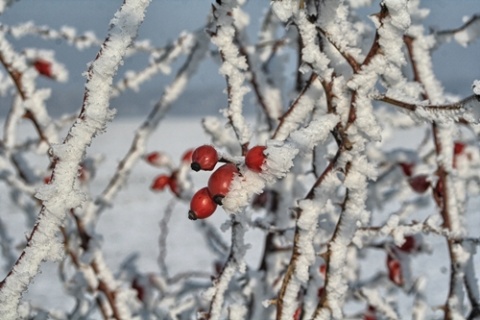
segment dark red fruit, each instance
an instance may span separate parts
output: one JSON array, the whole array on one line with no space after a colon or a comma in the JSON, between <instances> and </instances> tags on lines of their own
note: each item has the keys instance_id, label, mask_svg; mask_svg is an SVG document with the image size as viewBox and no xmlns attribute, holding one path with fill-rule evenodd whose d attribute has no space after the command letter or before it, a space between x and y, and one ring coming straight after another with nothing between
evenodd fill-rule
<instances>
[{"instance_id":1,"label":"dark red fruit","mask_svg":"<svg viewBox=\"0 0 480 320\"><path fill-rule=\"evenodd\" d=\"M217 205L211 197L207 187L204 187L196 192L192 198L190 204L190 209L187 217L191 220L204 219L210 216L216 211Z\"/></svg>"},{"instance_id":2,"label":"dark red fruit","mask_svg":"<svg viewBox=\"0 0 480 320\"><path fill-rule=\"evenodd\" d=\"M366 311L365 312L363 320L377 320L376 311L375 307L369 305Z\"/></svg>"},{"instance_id":3,"label":"dark red fruit","mask_svg":"<svg viewBox=\"0 0 480 320\"><path fill-rule=\"evenodd\" d=\"M262 170L262 166L265 161L266 157L264 154L265 146L255 146L248 151L245 157L245 163L247 167L251 170L255 172L261 172Z\"/></svg>"},{"instance_id":4,"label":"dark red fruit","mask_svg":"<svg viewBox=\"0 0 480 320\"><path fill-rule=\"evenodd\" d=\"M42 59L39 59L34 62L34 66L38 73L42 75L47 77L52 78L52 66L50 62Z\"/></svg>"},{"instance_id":5,"label":"dark red fruit","mask_svg":"<svg viewBox=\"0 0 480 320\"><path fill-rule=\"evenodd\" d=\"M424 193L430 186L430 181L427 180L428 176L426 175L418 175L408 179L410 186L415 192L420 193Z\"/></svg>"},{"instance_id":6,"label":"dark red fruit","mask_svg":"<svg viewBox=\"0 0 480 320\"><path fill-rule=\"evenodd\" d=\"M158 175L154 180L150 188L155 191L162 191L170 182L170 177L166 175Z\"/></svg>"},{"instance_id":7,"label":"dark red fruit","mask_svg":"<svg viewBox=\"0 0 480 320\"><path fill-rule=\"evenodd\" d=\"M228 192L232 181L234 177L239 171L235 164L229 163L218 168L210 177L208 183L208 189L213 199L217 204L221 205L224 198Z\"/></svg>"},{"instance_id":8,"label":"dark red fruit","mask_svg":"<svg viewBox=\"0 0 480 320\"><path fill-rule=\"evenodd\" d=\"M156 167L160 167L165 166L170 162L169 157L163 153L156 151L144 155L144 159L150 164Z\"/></svg>"},{"instance_id":9,"label":"dark red fruit","mask_svg":"<svg viewBox=\"0 0 480 320\"><path fill-rule=\"evenodd\" d=\"M410 253L414 251L416 249L417 245L416 241L414 236L410 235L411 236L406 236L405 239L404 243L399 247L400 250L405 252Z\"/></svg>"},{"instance_id":10,"label":"dark red fruit","mask_svg":"<svg viewBox=\"0 0 480 320\"><path fill-rule=\"evenodd\" d=\"M327 265L322 263L319 268L319 272L322 276L324 278L326 277L327 267Z\"/></svg>"},{"instance_id":11,"label":"dark red fruit","mask_svg":"<svg viewBox=\"0 0 480 320\"><path fill-rule=\"evenodd\" d=\"M218 161L218 154L214 147L210 145L202 145L194 150L192 156L192 161L191 166L192 170L197 171L202 170L209 171L213 170Z\"/></svg>"},{"instance_id":12,"label":"dark red fruit","mask_svg":"<svg viewBox=\"0 0 480 320\"><path fill-rule=\"evenodd\" d=\"M50 174L49 176L45 176L43 179L44 184L50 184L50 183L52 179L52 175Z\"/></svg>"},{"instance_id":13,"label":"dark red fruit","mask_svg":"<svg viewBox=\"0 0 480 320\"><path fill-rule=\"evenodd\" d=\"M295 320L300 320L301 318L302 313L302 309L299 307L298 307L295 312L292 319Z\"/></svg>"},{"instance_id":14,"label":"dark red fruit","mask_svg":"<svg viewBox=\"0 0 480 320\"><path fill-rule=\"evenodd\" d=\"M137 294L137 298L141 301L144 301L145 295L145 289L140 283L139 279L137 278L136 278L132 281L131 288L135 290Z\"/></svg>"},{"instance_id":15,"label":"dark red fruit","mask_svg":"<svg viewBox=\"0 0 480 320\"><path fill-rule=\"evenodd\" d=\"M399 286L402 286L404 283L403 275L400 261L395 257L388 253L387 258L387 266L389 279L394 283Z\"/></svg>"},{"instance_id":16,"label":"dark red fruit","mask_svg":"<svg viewBox=\"0 0 480 320\"><path fill-rule=\"evenodd\" d=\"M415 165L414 163L410 163L402 162L398 164L402 169L403 173L408 177L411 177L413 173L413 169Z\"/></svg>"},{"instance_id":17,"label":"dark red fruit","mask_svg":"<svg viewBox=\"0 0 480 320\"><path fill-rule=\"evenodd\" d=\"M465 144L461 142L455 142L454 145L454 153L455 155L459 155L459 154L463 153L463 152L465 148Z\"/></svg>"},{"instance_id":18,"label":"dark red fruit","mask_svg":"<svg viewBox=\"0 0 480 320\"><path fill-rule=\"evenodd\" d=\"M192 160L193 151L195 150L191 149L188 149L182 156L182 162L189 163L187 164L191 164Z\"/></svg>"}]
</instances>

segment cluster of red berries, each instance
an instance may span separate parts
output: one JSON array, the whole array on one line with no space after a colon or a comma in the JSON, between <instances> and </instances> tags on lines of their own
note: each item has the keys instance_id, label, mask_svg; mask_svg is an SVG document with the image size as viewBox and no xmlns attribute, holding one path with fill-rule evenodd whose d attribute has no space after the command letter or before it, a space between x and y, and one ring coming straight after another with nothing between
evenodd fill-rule
<instances>
[{"instance_id":1,"label":"cluster of red berries","mask_svg":"<svg viewBox=\"0 0 480 320\"><path fill-rule=\"evenodd\" d=\"M401 167L404 174L408 178L408 182L412 190L416 192L421 194L426 192L431 186L431 182L428 175L426 174L413 175L415 164L407 162L401 162L397 164ZM456 168L457 157L464 153L466 145L463 143L458 141L454 143L453 156L454 154L453 163L453 167ZM434 188L434 191L438 193L441 186L439 182Z\"/></svg>"},{"instance_id":2,"label":"cluster of red berries","mask_svg":"<svg viewBox=\"0 0 480 320\"><path fill-rule=\"evenodd\" d=\"M162 191L168 186L170 190L175 196L180 197L180 190L178 182L178 169L174 169L168 174L162 174L155 177L150 187L151 191ZM171 163L170 159L166 154L156 151L146 154L144 158L150 165L157 167L171 167ZM185 152L182 157L181 161L186 164L190 164L192 157L193 150L191 149Z\"/></svg>"},{"instance_id":3,"label":"cluster of red berries","mask_svg":"<svg viewBox=\"0 0 480 320\"><path fill-rule=\"evenodd\" d=\"M401 246L393 246L387 254L387 258L386 263L388 272L388 276L390 280L395 284L399 286L403 286L405 282L402 265L401 255L406 254L411 254L420 251L422 247L422 240L420 236L412 235L407 235L404 242Z\"/></svg>"},{"instance_id":4,"label":"cluster of red berries","mask_svg":"<svg viewBox=\"0 0 480 320\"><path fill-rule=\"evenodd\" d=\"M207 186L197 191L192 198L190 204L190 209L188 215L189 219L194 220L207 218L214 213L218 205L222 205L222 200L227 194L234 177L240 175L237 165L220 158L215 148L210 145L202 145L193 151L192 156L191 169L195 171L212 171L219 161L227 162L214 171L210 177ZM250 149L245 156L245 164L247 168L255 172L261 172L263 164L265 160L265 156L263 152L266 147L262 146L257 146Z\"/></svg>"}]
</instances>

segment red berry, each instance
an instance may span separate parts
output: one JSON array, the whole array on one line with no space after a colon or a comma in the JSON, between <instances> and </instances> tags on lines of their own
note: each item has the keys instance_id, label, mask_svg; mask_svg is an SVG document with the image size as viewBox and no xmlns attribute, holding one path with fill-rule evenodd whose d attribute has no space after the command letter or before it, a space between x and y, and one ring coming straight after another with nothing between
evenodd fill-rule
<instances>
[{"instance_id":1,"label":"red berry","mask_svg":"<svg viewBox=\"0 0 480 320\"><path fill-rule=\"evenodd\" d=\"M178 177L178 171L175 171L170 175L168 184L172 193L173 193L178 197L180 197L180 189L178 184L178 180L177 175Z\"/></svg>"},{"instance_id":2,"label":"red berry","mask_svg":"<svg viewBox=\"0 0 480 320\"><path fill-rule=\"evenodd\" d=\"M220 205L222 204L222 200L228 192L232 181L235 175L238 174L238 169L235 164L227 163L216 170L210 177L208 183L208 189L213 199L216 203Z\"/></svg>"},{"instance_id":3,"label":"red berry","mask_svg":"<svg viewBox=\"0 0 480 320\"><path fill-rule=\"evenodd\" d=\"M39 59L34 62L34 66L38 73L42 75L47 77L52 78L52 66L50 62L42 59Z\"/></svg>"},{"instance_id":4,"label":"red berry","mask_svg":"<svg viewBox=\"0 0 480 320\"><path fill-rule=\"evenodd\" d=\"M322 276L324 279L326 276L327 268L326 264L321 264L319 268L319 272Z\"/></svg>"},{"instance_id":5,"label":"red berry","mask_svg":"<svg viewBox=\"0 0 480 320\"><path fill-rule=\"evenodd\" d=\"M323 286L321 287L317 290L317 297L320 298L324 295L325 291L325 289Z\"/></svg>"},{"instance_id":6,"label":"red berry","mask_svg":"<svg viewBox=\"0 0 480 320\"><path fill-rule=\"evenodd\" d=\"M43 179L44 184L50 184L52 177L51 173L49 176L45 176Z\"/></svg>"},{"instance_id":7,"label":"red berry","mask_svg":"<svg viewBox=\"0 0 480 320\"><path fill-rule=\"evenodd\" d=\"M192 156L192 161L191 166L192 170L196 171L203 170L209 171L213 170L218 161L218 154L214 147L210 145L202 145L194 150Z\"/></svg>"},{"instance_id":8,"label":"red berry","mask_svg":"<svg viewBox=\"0 0 480 320\"><path fill-rule=\"evenodd\" d=\"M403 173L408 177L412 176L413 172L413 169L415 165L414 163L410 163L402 162L397 164L402 168Z\"/></svg>"},{"instance_id":9,"label":"red berry","mask_svg":"<svg viewBox=\"0 0 480 320\"><path fill-rule=\"evenodd\" d=\"M301 318L302 313L302 309L299 307L298 307L295 312L292 319L295 320L300 320Z\"/></svg>"},{"instance_id":10,"label":"red berry","mask_svg":"<svg viewBox=\"0 0 480 320\"><path fill-rule=\"evenodd\" d=\"M204 187L196 192L192 198L190 204L190 209L188 215L189 219L192 220L202 219L206 218L210 216L216 211L217 205L211 197L207 187Z\"/></svg>"},{"instance_id":11,"label":"red berry","mask_svg":"<svg viewBox=\"0 0 480 320\"><path fill-rule=\"evenodd\" d=\"M410 235L411 236L406 236L405 239L404 243L399 247L400 250L405 252L410 253L414 251L414 249L416 249L417 244L414 236Z\"/></svg>"},{"instance_id":12,"label":"red berry","mask_svg":"<svg viewBox=\"0 0 480 320\"><path fill-rule=\"evenodd\" d=\"M418 175L408 179L408 181L411 187L415 192L420 193L424 193L430 186L430 182L427 180L428 176L426 175Z\"/></svg>"},{"instance_id":13,"label":"red berry","mask_svg":"<svg viewBox=\"0 0 480 320\"><path fill-rule=\"evenodd\" d=\"M455 155L459 155L459 154L463 153L463 152L465 148L465 144L461 142L455 142L454 145L454 153Z\"/></svg>"},{"instance_id":14,"label":"red berry","mask_svg":"<svg viewBox=\"0 0 480 320\"><path fill-rule=\"evenodd\" d=\"M187 164L191 164L192 160L193 151L195 150L191 149L188 149L182 156L182 162L189 163Z\"/></svg>"},{"instance_id":15,"label":"red berry","mask_svg":"<svg viewBox=\"0 0 480 320\"><path fill-rule=\"evenodd\" d=\"M165 154L157 151L154 151L144 156L144 159L150 164L156 167L160 167L167 166L169 165L170 161L169 157Z\"/></svg>"},{"instance_id":16,"label":"red berry","mask_svg":"<svg viewBox=\"0 0 480 320\"><path fill-rule=\"evenodd\" d=\"M376 311L375 307L369 305L366 311L365 312L363 320L377 320Z\"/></svg>"},{"instance_id":17,"label":"red berry","mask_svg":"<svg viewBox=\"0 0 480 320\"><path fill-rule=\"evenodd\" d=\"M264 146L255 146L248 151L245 158L245 163L247 167L251 170L255 172L261 172L262 170L262 166L265 161L266 156L264 154L264 150L267 148Z\"/></svg>"},{"instance_id":18,"label":"red berry","mask_svg":"<svg viewBox=\"0 0 480 320\"><path fill-rule=\"evenodd\" d=\"M132 281L131 288L135 290L137 294L137 298L141 301L144 301L145 295L145 289L140 283L139 279L137 278L136 278Z\"/></svg>"},{"instance_id":19,"label":"red berry","mask_svg":"<svg viewBox=\"0 0 480 320\"><path fill-rule=\"evenodd\" d=\"M150 188L155 191L160 191L164 189L170 182L170 177L166 175L158 175L154 180Z\"/></svg>"},{"instance_id":20,"label":"red berry","mask_svg":"<svg viewBox=\"0 0 480 320\"><path fill-rule=\"evenodd\" d=\"M399 260L391 255L392 254L388 254L387 257L387 261L388 275L390 280L394 283L399 286L402 286L404 282L403 275L401 267L401 264Z\"/></svg>"}]
</instances>

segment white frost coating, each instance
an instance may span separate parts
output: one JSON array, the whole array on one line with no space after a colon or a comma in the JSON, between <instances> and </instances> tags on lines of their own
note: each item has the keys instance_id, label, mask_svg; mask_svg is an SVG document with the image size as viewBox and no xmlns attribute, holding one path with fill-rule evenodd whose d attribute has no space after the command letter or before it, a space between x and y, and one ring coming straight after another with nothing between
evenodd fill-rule
<instances>
[{"instance_id":1,"label":"white frost coating","mask_svg":"<svg viewBox=\"0 0 480 320\"><path fill-rule=\"evenodd\" d=\"M345 203L345 208L337 227L337 233L330 245L330 267L327 275L328 281L326 288L328 305L334 319L343 319L343 313L342 309L348 288L345 277L345 264L347 257L347 251L348 245L352 242L358 224L360 225L368 220L369 214L365 209L365 202L367 198L367 177L363 172L369 172L367 160L361 161L360 157L357 163L357 159L353 162L344 183L349 191L347 200ZM325 315L323 312L315 319L324 319ZM356 165L361 162L365 163L357 168Z\"/></svg>"},{"instance_id":2,"label":"white frost coating","mask_svg":"<svg viewBox=\"0 0 480 320\"><path fill-rule=\"evenodd\" d=\"M293 317L297 307L297 303L296 302L299 290L301 289L301 285L299 281L292 279L289 283L285 291L283 302L284 301L282 310L282 314L279 320L290 320L295 318Z\"/></svg>"},{"instance_id":3,"label":"white frost coating","mask_svg":"<svg viewBox=\"0 0 480 320\"><path fill-rule=\"evenodd\" d=\"M473 85L472 84L473 91L475 95L480 96L480 80L474 80Z\"/></svg>"},{"instance_id":4,"label":"white frost coating","mask_svg":"<svg viewBox=\"0 0 480 320\"><path fill-rule=\"evenodd\" d=\"M14 1L12 0L0 0L0 13L3 13L6 8L7 7Z\"/></svg>"},{"instance_id":5,"label":"white frost coating","mask_svg":"<svg viewBox=\"0 0 480 320\"><path fill-rule=\"evenodd\" d=\"M391 23L395 26L400 29L406 30L409 26L411 21L410 20L410 15L408 11L408 1L404 0L383 0L384 4L388 7L389 15L392 19Z\"/></svg>"},{"instance_id":6,"label":"white frost coating","mask_svg":"<svg viewBox=\"0 0 480 320\"><path fill-rule=\"evenodd\" d=\"M246 306L238 304L235 304L231 306L229 312L229 320L242 320L246 319L248 310Z\"/></svg>"},{"instance_id":7,"label":"white frost coating","mask_svg":"<svg viewBox=\"0 0 480 320\"><path fill-rule=\"evenodd\" d=\"M306 90L305 92L300 93L299 97L295 100L287 113L286 113L275 134L275 139L283 141L283 140L287 139L288 135L299 127L300 124L304 122L306 118L310 116L314 107L316 103L324 93L322 91L321 83L315 80Z\"/></svg>"},{"instance_id":8,"label":"white frost coating","mask_svg":"<svg viewBox=\"0 0 480 320\"><path fill-rule=\"evenodd\" d=\"M281 21L286 22L289 20L294 13L298 12L299 2L296 0L284 0L280 1L273 1L272 4L272 9L275 14Z\"/></svg>"},{"instance_id":9,"label":"white frost coating","mask_svg":"<svg viewBox=\"0 0 480 320\"><path fill-rule=\"evenodd\" d=\"M322 27L325 31L327 37L336 47L335 51L340 51L354 58L355 61L363 61L364 57L361 50L361 47L358 42L361 36L351 19L350 12L350 8L343 3L339 3L335 9L334 19L323 19L326 14L322 12L324 8L320 8L321 14L320 12L321 17L319 20Z\"/></svg>"},{"instance_id":10,"label":"white frost coating","mask_svg":"<svg viewBox=\"0 0 480 320\"><path fill-rule=\"evenodd\" d=\"M320 51L320 47L317 42L318 33L314 24L309 21L304 10L295 15L295 20L301 37L303 42L302 57L303 62L309 64L314 71L324 80L330 80L333 70L329 66L330 61L324 52Z\"/></svg>"},{"instance_id":11,"label":"white frost coating","mask_svg":"<svg viewBox=\"0 0 480 320\"><path fill-rule=\"evenodd\" d=\"M230 127L225 127L218 117L208 116L202 120L202 125L205 131L212 137L212 141L215 146L222 147L226 148L229 153L233 155L241 155L241 149L239 143Z\"/></svg>"},{"instance_id":12,"label":"white frost coating","mask_svg":"<svg viewBox=\"0 0 480 320\"><path fill-rule=\"evenodd\" d=\"M137 314L141 307L142 305L138 301L137 297L137 293L134 289L130 288L123 288L115 291L115 306L119 315L121 319L129 320L130 319L138 319L132 315Z\"/></svg>"},{"instance_id":13,"label":"white frost coating","mask_svg":"<svg viewBox=\"0 0 480 320\"><path fill-rule=\"evenodd\" d=\"M266 160L264 166L266 169L264 175L265 179L272 182L274 178L279 179L284 177L293 165L293 161L294 157L298 154L299 150L293 145L288 143L282 143L275 140L270 140L272 141L267 141L267 147L264 153L266 156Z\"/></svg>"},{"instance_id":14,"label":"white frost coating","mask_svg":"<svg viewBox=\"0 0 480 320\"><path fill-rule=\"evenodd\" d=\"M170 107L172 102L177 99L182 92L187 84L185 80L194 74L205 55L208 45L207 35L203 32L197 34L197 44L193 47L188 59L180 69L174 81L169 85L165 89L161 99L155 104L154 109L136 132L131 147L132 152L129 152L121 161L122 166L120 167L109 185L97 199L96 202L102 204L101 206L89 205L83 218L87 221L92 221L93 215L98 214L109 204L124 184L133 166L140 157L144 155L148 139L151 135Z\"/></svg>"},{"instance_id":15,"label":"white frost coating","mask_svg":"<svg viewBox=\"0 0 480 320\"><path fill-rule=\"evenodd\" d=\"M383 314L389 319L394 320L399 319L398 315L392 307L385 298L381 296L379 290L367 288L361 290L362 294L367 298L368 304L372 306L382 314Z\"/></svg>"},{"instance_id":16,"label":"white frost coating","mask_svg":"<svg viewBox=\"0 0 480 320\"><path fill-rule=\"evenodd\" d=\"M426 36L422 33L424 32L423 27L416 26L415 28L410 28L409 33L417 40L413 42L413 58L416 64L418 73L429 99L432 104L441 104L445 102L443 88L440 82L436 78L433 72L433 65L430 53L435 45L435 39L433 35Z\"/></svg>"},{"instance_id":17,"label":"white frost coating","mask_svg":"<svg viewBox=\"0 0 480 320\"><path fill-rule=\"evenodd\" d=\"M471 43L477 39L480 38L480 19L477 15L476 19L465 28L463 30L459 31L454 34L454 39L461 45L465 47L466 47ZM467 22L470 18L466 17L465 17L463 22Z\"/></svg>"},{"instance_id":18,"label":"white frost coating","mask_svg":"<svg viewBox=\"0 0 480 320\"><path fill-rule=\"evenodd\" d=\"M52 248L56 248L58 242L56 235L65 217L67 210L78 206L82 200L81 193L76 183L77 171L86 149L90 144L93 137L103 130L112 113L108 110L109 92L113 77L126 51L136 34L149 1L145 0L135 1L126 0L121 9L116 14L112 22L112 26L108 40L97 58L93 63L89 72L89 77L86 85L88 94L84 103L83 118L79 118L71 129L62 147L56 147L58 159L54 171L54 178L51 184L39 190L43 200L43 206L36 225L33 230L27 245L22 255L14 266L10 275L5 278L0 289L0 313L3 319L16 319L21 296L37 273L42 261L54 259L58 259L58 254L52 252ZM55 174L62 171L65 174Z\"/></svg>"},{"instance_id":19,"label":"white frost coating","mask_svg":"<svg viewBox=\"0 0 480 320\"><path fill-rule=\"evenodd\" d=\"M244 241L244 237L246 230L246 218L244 213L232 217L232 248L229 259L220 276L211 288L204 292L203 297L208 300L212 300L211 303L209 315L211 320L221 319L222 309L224 303L225 293L231 280L237 271L240 273L244 273L246 269L246 265L244 258L246 251L249 247Z\"/></svg>"},{"instance_id":20,"label":"white frost coating","mask_svg":"<svg viewBox=\"0 0 480 320\"><path fill-rule=\"evenodd\" d=\"M263 166L263 170L260 174L247 170L240 176L235 177L226 196L223 200L223 207L227 212L234 213L240 211L251 202L252 197L256 194L261 193L267 183L271 183L286 176L286 175L294 165L293 161L298 154L305 154L312 150L317 144L323 141L328 137L331 130L335 127L338 122L338 116L330 114L319 116L310 122L309 126L293 133L290 139L285 142L281 142L277 140L271 140L267 141L265 150L266 160Z\"/></svg>"},{"instance_id":21,"label":"white frost coating","mask_svg":"<svg viewBox=\"0 0 480 320\"><path fill-rule=\"evenodd\" d=\"M315 192L315 200L311 200L307 199L303 200L299 203L300 215L297 224L298 239L295 245L297 257L292 263L294 264L293 274L285 289L285 294L283 298L281 319L286 320L292 319L295 309L297 298L299 288L309 280L309 274L308 269L315 263L315 257L314 238L317 232L317 224L320 214L325 212L331 204L330 199L341 183L336 175L331 173L326 175L321 185Z\"/></svg>"},{"instance_id":22,"label":"white frost coating","mask_svg":"<svg viewBox=\"0 0 480 320\"><path fill-rule=\"evenodd\" d=\"M332 114L327 114L313 119L307 126L291 133L290 136L291 140L300 147L304 147L308 150L312 150L314 147L327 138L333 128L336 126L340 119L339 119L338 115Z\"/></svg>"},{"instance_id":23,"label":"white frost coating","mask_svg":"<svg viewBox=\"0 0 480 320\"><path fill-rule=\"evenodd\" d=\"M258 174L247 169L242 173L242 176L236 176L233 180L230 186L229 191L225 197L222 201L223 207L227 212L235 212L246 205L251 202L252 199L255 194L260 194L263 190L265 186L265 180Z\"/></svg>"},{"instance_id":24,"label":"white frost coating","mask_svg":"<svg viewBox=\"0 0 480 320\"><path fill-rule=\"evenodd\" d=\"M318 213L322 207L319 208L318 204L310 200L305 200L301 202L299 207L302 212L297 222L297 226L300 230L301 235L298 244L300 255L297 261L297 267L295 271L295 274L302 283L307 283L309 276L308 270L309 266L313 264L315 260L315 250L313 246L313 239L317 229Z\"/></svg>"},{"instance_id":25,"label":"white frost coating","mask_svg":"<svg viewBox=\"0 0 480 320\"><path fill-rule=\"evenodd\" d=\"M29 67L24 55L16 53L8 42L4 37L4 33L0 33L0 54L5 64L10 66L12 70L22 75L21 78L19 92L23 103L22 107L30 111L41 129L46 143L54 143L58 142L58 137L53 122L48 115L44 102L50 95L50 91L46 89L44 90L36 90L35 83L35 78L37 75L33 68Z\"/></svg>"},{"instance_id":26,"label":"white frost coating","mask_svg":"<svg viewBox=\"0 0 480 320\"><path fill-rule=\"evenodd\" d=\"M383 26L378 29L378 32L380 36L379 43L384 52L383 52L386 59L391 63L397 66L400 66L406 64L405 56L402 50L404 45L403 36L410 24L410 20L407 8L407 0L391 0L389 1L384 1L389 10L389 15L383 19Z\"/></svg>"},{"instance_id":27,"label":"white frost coating","mask_svg":"<svg viewBox=\"0 0 480 320\"><path fill-rule=\"evenodd\" d=\"M224 75L228 82L228 107L225 111L225 114L230 120L241 145L248 143L251 138L251 133L243 116L243 98L245 94L249 92L249 88L244 85L245 79L245 73L248 68L245 57L238 54L239 50L235 43L235 29L232 18L229 14L238 4L236 0L222 1L222 5L218 6L215 13L217 17L217 29L215 33L212 37L212 42L219 48L223 62L219 70L220 74Z\"/></svg>"},{"instance_id":28,"label":"white frost coating","mask_svg":"<svg viewBox=\"0 0 480 320\"><path fill-rule=\"evenodd\" d=\"M415 291L415 301L413 306L412 317L413 320L420 320L425 319L426 314L428 309L430 309L427 303L427 298L425 295L425 289L427 282L425 277L419 277L416 282L414 287Z\"/></svg>"},{"instance_id":29,"label":"white frost coating","mask_svg":"<svg viewBox=\"0 0 480 320\"><path fill-rule=\"evenodd\" d=\"M192 48L196 43L195 38L197 34L183 32L170 46L171 48L165 53L157 57L151 57L149 64L146 68L139 72L130 71L125 73L125 76L122 80L118 81L112 93L112 97L117 97L122 92L129 88L135 92L139 91L141 85L160 72L166 74L170 74L171 70L171 64L183 54L191 52ZM173 92L172 96L178 96L177 92ZM182 85L178 86L182 88Z\"/></svg>"}]
</instances>

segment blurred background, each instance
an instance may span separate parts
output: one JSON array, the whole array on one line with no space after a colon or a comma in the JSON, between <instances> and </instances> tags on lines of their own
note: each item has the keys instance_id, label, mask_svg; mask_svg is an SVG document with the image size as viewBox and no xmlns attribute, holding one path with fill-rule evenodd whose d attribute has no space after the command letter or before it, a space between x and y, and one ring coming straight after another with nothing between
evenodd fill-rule
<instances>
[{"instance_id":1,"label":"blurred background","mask_svg":"<svg viewBox=\"0 0 480 320\"><path fill-rule=\"evenodd\" d=\"M1 23L13 25L32 20L38 26L47 25L55 29L65 26L70 26L76 29L78 35L92 30L99 39L103 39L107 33L109 21L122 2L118 0L22 0L14 3L0 19ZM51 115L58 115L65 112L75 112L82 103L84 78L82 74L97 53L98 48L89 48L81 51L63 41L48 41L29 36L16 40L10 39L16 50L32 47L54 50L58 61L66 65L69 71L69 81L65 83L52 83L47 79L40 79L39 86L53 87L53 93L48 105ZM160 47L176 39L183 30L192 31L204 26L213 1L199 0L153 0L139 34L138 39L150 39L152 45ZM463 97L471 94L471 85L474 79L480 79L480 44L478 41L466 49L455 43L451 43L441 46L434 54L435 71L448 92ZM206 59L192 80L187 90L170 110L175 115L194 115L217 114L218 110L226 106L225 81L218 73L218 67L212 59ZM119 116L144 116L158 99L163 87L169 83L175 74L174 70L170 75L159 74L141 87L139 93L127 91L118 98L112 100L112 107L116 108ZM426 26L434 30L441 30L461 26L463 18L479 12L478 1L466 0L426 0L421 3L432 11L426 21ZM250 16L249 37L251 41L255 41L261 19L269 4L267 0L250 0L244 8ZM137 54L127 59L117 78L122 76L129 69L140 70L148 64L148 54ZM365 19L378 10L378 4L361 11ZM246 98L246 111L251 112L255 107L248 105L250 99ZM0 108L0 116L4 116L8 108ZM183 62L182 58L173 65L177 67Z\"/></svg>"}]
</instances>

